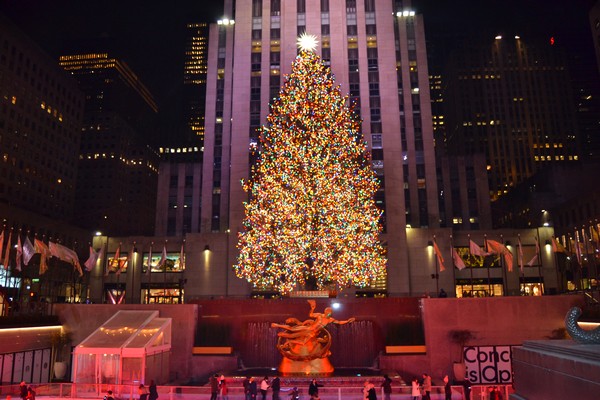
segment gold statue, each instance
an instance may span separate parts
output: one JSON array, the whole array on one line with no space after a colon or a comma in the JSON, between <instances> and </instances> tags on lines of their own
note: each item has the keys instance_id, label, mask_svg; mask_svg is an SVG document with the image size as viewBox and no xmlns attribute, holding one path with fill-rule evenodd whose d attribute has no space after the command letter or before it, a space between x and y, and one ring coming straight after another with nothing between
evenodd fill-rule
<instances>
[{"instance_id":1,"label":"gold statue","mask_svg":"<svg viewBox=\"0 0 600 400\"><path fill-rule=\"evenodd\" d=\"M354 322L354 317L344 321L339 321L332 317L332 307L326 307L323 313L315 312L316 304L315 300L307 300L310 305L309 319L302 322L296 318L288 318L284 324L272 323L270 327L285 329L278 333L278 340L277 347L283 357L279 370L284 373L329 373L334 371L327 357L330 356L331 336L325 327L331 323L340 325Z\"/></svg>"}]
</instances>

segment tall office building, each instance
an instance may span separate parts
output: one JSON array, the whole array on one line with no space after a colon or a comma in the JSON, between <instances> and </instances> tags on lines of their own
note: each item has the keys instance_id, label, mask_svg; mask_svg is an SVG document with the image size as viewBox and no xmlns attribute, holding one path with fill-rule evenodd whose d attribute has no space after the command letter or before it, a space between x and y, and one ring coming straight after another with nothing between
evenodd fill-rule
<instances>
[{"instance_id":1,"label":"tall office building","mask_svg":"<svg viewBox=\"0 0 600 400\"><path fill-rule=\"evenodd\" d=\"M533 44L515 35L508 36L477 40L465 41L463 50L457 51L446 69L445 78L444 105L447 147L449 154L486 154L489 182L490 196L494 201L545 166L554 163L574 162L580 158L574 101L570 78L562 51L551 43Z\"/></svg>"},{"instance_id":2,"label":"tall office building","mask_svg":"<svg viewBox=\"0 0 600 400\"><path fill-rule=\"evenodd\" d=\"M78 80L86 98L79 163L79 177L77 188L76 216L79 224L84 228L102 231L109 235L154 234L154 219L147 217L155 214L158 165L159 156L149 145L156 141L154 136L157 106L148 90L124 61L110 57L105 53L81 53L59 57L60 66Z\"/></svg>"},{"instance_id":3,"label":"tall office building","mask_svg":"<svg viewBox=\"0 0 600 400\"><path fill-rule=\"evenodd\" d=\"M185 125L185 132L184 139L186 144L202 147L204 136L204 108L205 104L208 42L208 23L191 23L186 25L186 39L183 82L183 117Z\"/></svg>"},{"instance_id":4,"label":"tall office building","mask_svg":"<svg viewBox=\"0 0 600 400\"><path fill-rule=\"evenodd\" d=\"M4 16L0 15L0 235L4 233L0 241L3 256L0 264L0 315L6 315L9 309L31 309L42 298L51 302L62 301L68 296L74 299L85 293L72 265L53 258L48 264L50 269L46 274L40 275L39 256L32 258L17 269L17 244L36 239L61 243L82 255L86 255L90 233L76 227L73 220L78 158L85 99L75 80L58 67L55 61ZM5 249L10 249L9 257Z\"/></svg>"},{"instance_id":5,"label":"tall office building","mask_svg":"<svg viewBox=\"0 0 600 400\"><path fill-rule=\"evenodd\" d=\"M331 69L343 93L348 93L363 121L362 131L372 153L373 165L381 184L375 200L384 213L384 233L382 238L388 249L388 271L384 280L389 294L410 293L407 235L411 228L439 227L439 212L428 74L423 18L410 9L410 1L370 0L361 3L354 0L301 0L293 1L265 0L225 1L225 19L210 26L202 193L201 232L236 232L242 230L243 202L248 198L239 181L250 177L251 151L258 143L258 129L268 116L270 100L276 97L297 52L296 42L299 34L306 32L317 36L320 45L317 51ZM229 235L230 260L235 260L236 235ZM231 290L242 292L244 288L240 286Z\"/></svg>"},{"instance_id":6,"label":"tall office building","mask_svg":"<svg viewBox=\"0 0 600 400\"><path fill-rule=\"evenodd\" d=\"M77 82L62 71L50 57L6 19L0 16L0 205L3 210L2 215L11 227L18 210L22 209L65 222L72 222L77 176L77 165L83 115L84 96L77 86ZM27 229L34 228L30 224Z\"/></svg>"}]
</instances>

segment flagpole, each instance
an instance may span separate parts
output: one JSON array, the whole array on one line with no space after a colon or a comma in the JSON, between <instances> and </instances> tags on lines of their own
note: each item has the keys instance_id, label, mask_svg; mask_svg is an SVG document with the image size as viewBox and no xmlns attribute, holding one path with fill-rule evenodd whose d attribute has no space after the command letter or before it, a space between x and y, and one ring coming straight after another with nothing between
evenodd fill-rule
<instances>
[{"instance_id":1,"label":"flagpole","mask_svg":"<svg viewBox=\"0 0 600 400\"><path fill-rule=\"evenodd\" d=\"M108 300L106 297L106 277L108 276L109 272L109 256L108 258L109 250L109 237L107 234L106 239L105 249L106 249L104 258L103 263L105 264L103 274L102 295L101 299L104 303L108 304Z\"/></svg>"},{"instance_id":2,"label":"flagpole","mask_svg":"<svg viewBox=\"0 0 600 400\"><path fill-rule=\"evenodd\" d=\"M557 282L557 294L562 293L562 286L561 275L559 269L558 261L557 252L554 247L557 247L557 240L553 235L551 239L553 241L552 246L552 250L554 254L555 270Z\"/></svg>"},{"instance_id":3,"label":"flagpole","mask_svg":"<svg viewBox=\"0 0 600 400\"><path fill-rule=\"evenodd\" d=\"M435 256L435 269L436 289L436 298L439 293L439 282L438 263L438 257L436 253ZM434 234L433 237L434 245L438 246L437 245L436 238ZM434 246L434 248L434 254L436 251Z\"/></svg>"},{"instance_id":4,"label":"flagpole","mask_svg":"<svg viewBox=\"0 0 600 400\"><path fill-rule=\"evenodd\" d=\"M491 282L490 270L490 266L488 262L487 269L487 276L488 290L491 294L492 293ZM488 235L484 234L484 242L486 250L486 253L489 253L489 248L487 240L487 236ZM484 258L484 265L485 263L485 256Z\"/></svg>"},{"instance_id":5,"label":"flagpole","mask_svg":"<svg viewBox=\"0 0 600 400\"><path fill-rule=\"evenodd\" d=\"M596 229L599 227L590 220L590 234L592 241L592 251L594 263L594 278L598 281L598 260L596 257L596 253L600 248L600 244L598 240L594 240L600 236L600 232ZM598 220L595 221L598 222Z\"/></svg>"},{"instance_id":6,"label":"flagpole","mask_svg":"<svg viewBox=\"0 0 600 400\"><path fill-rule=\"evenodd\" d=\"M166 277L167 269L167 265L166 260L169 258L167 257L166 256L164 263L163 282L163 303L166 303L166 284L167 280ZM166 245L168 241L169 240L165 240L165 242L164 246L166 254L168 254L168 252L166 250Z\"/></svg>"},{"instance_id":7,"label":"flagpole","mask_svg":"<svg viewBox=\"0 0 600 400\"><path fill-rule=\"evenodd\" d=\"M471 292L472 294L474 289L473 280L473 266L471 265L469 265L470 275L470 280ZM473 257L473 255L471 252L471 238L470 234L468 234L469 246L469 251L470 257Z\"/></svg>"},{"instance_id":8,"label":"flagpole","mask_svg":"<svg viewBox=\"0 0 600 400\"><path fill-rule=\"evenodd\" d=\"M128 259L128 263L131 262L131 267L130 271L131 277L131 304L135 303L134 302L135 282L135 259L136 241L133 241L133 246L131 249L131 253ZM140 278L140 283L141 281L141 276ZM129 266L128 264L128 268L129 270Z\"/></svg>"},{"instance_id":9,"label":"flagpole","mask_svg":"<svg viewBox=\"0 0 600 400\"><path fill-rule=\"evenodd\" d=\"M152 274L151 267L152 269L152 251L154 242L152 241L150 246L150 250L148 256L148 272L147 270L148 276L148 280L147 293L146 304L150 304L150 290Z\"/></svg>"},{"instance_id":10,"label":"flagpole","mask_svg":"<svg viewBox=\"0 0 600 400\"><path fill-rule=\"evenodd\" d=\"M502 278L503 296L507 296L507 278L506 265L503 254L499 255L501 265L502 273ZM500 234L500 241L502 245L506 247L502 234Z\"/></svg>"},{"instance_id":11,"label":"flagpole","mask_svg":"<svg viewBox=\"0 0 600 400\"><path fill-rule=\"evenodd\" d=\"M525 278L524 275L524 261L522 255L522 245L521 240L520 233L518 233L518 241L517 258L517 262L519 266L520 271L519 278L519 294L521 295L525 292L524 289Z\"/></svg>"},{"instance_id":12,"label":"flagpole","mask_svg":"<svg viewBox=\"0 0 600 400\"><path fill-rule=\"evenodd\" d=\"M591 289L591 277L590 279L591 273L591 265L588 255L589 257L589 251L588 246L589 240L586 239L586 230L585 226L583 227L582 228L582 239L584 244L585 256L587 264L587 275L588 285Z\"/></svg>"},{"instance_id":13,"label":"flagpole","mask_svg":"<svg viewBox=\"0 0 600 400\"><path fill-rule=\"evenodd\" d=\"M539 281L541 284L541 294L544 295L545 293L545 283L542 275L543 263L542 259L540 242L539 233L539 227L537 227L536 230L536 254L538 258L538 273Z\"/></svg>"},{"instance_id":14,"label":"flagpole","mask_svg":"<svg viewBox=\"0 0 600 400\"><path fill-rule=\"evenodd\" d=\"M451 234L449 235L450 243L450 258L452 261L452 279L454 283L454 293L456 293L456 287L455 270L456 266L455 265L454 255L453 252L454 248L453 239L453 235Z\"/></svg>"}]
</instances>

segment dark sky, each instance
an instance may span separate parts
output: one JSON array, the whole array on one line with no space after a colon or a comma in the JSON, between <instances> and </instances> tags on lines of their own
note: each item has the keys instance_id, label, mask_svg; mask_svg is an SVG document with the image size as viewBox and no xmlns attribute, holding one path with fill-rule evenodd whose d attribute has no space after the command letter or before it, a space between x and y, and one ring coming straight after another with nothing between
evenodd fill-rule
<instances>
[{"instance_id":1,"label":"dark sky","mask_svg":"<svg viewBox=\"0 0 600 400\"><path fill-rule=\"evenodd\" d=\"M135 72L150 89L163 109L166 101L170 100L176 85L181 82L183 71L184 32L185 24L189 22L212 22L217 20L221 13L222 1L191 0L0 0L0 12L3 13L53 56L58 57L61 53L77 47L80 43L92 38L111 38L105 40L118 49L118 55L125 59Z\"/></svg>"},{"instance_id":2,"label":"dark sky","mask_svg":"<svg viewBox=\"0 0 600 400\"><path fill-rule=\"evenodd\" d=\"M182 72L183 34L185 23L199 21L213 22L221 16L222 0L0 0L0 11L11 19L52 55L56 56L79 41L97 37L111 37L117 43L121 53L134 70L156 96L161 104L169 100L173 86L180 82ZM460 32L476 35L491 32L549 37L554 36L558 43L577 53L584 53L593 59L592 39L588 21L588 12L597 0L413 0L414 8L424 15L428 40L441 42L451 40L455 33Z\"/></svg>"}]
</instances>

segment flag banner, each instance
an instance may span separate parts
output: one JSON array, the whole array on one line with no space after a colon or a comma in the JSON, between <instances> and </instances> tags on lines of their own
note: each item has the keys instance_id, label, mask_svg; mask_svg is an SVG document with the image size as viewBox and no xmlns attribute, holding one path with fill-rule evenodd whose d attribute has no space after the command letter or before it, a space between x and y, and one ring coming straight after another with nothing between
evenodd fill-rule
<instances>
[{"instance_id":1,"label":"flag banner","mask_svg":"<svg viewBox=\"0 0 600 400\"><path fill-rule=\"evenodd\" d=\"M165 246L164 244L162 253L161 258L158 265L161 269L167 260L167 256L166 245Z\"/></svg>"},{"instance_id":2,"label":"flag banner","mask_svg":"<svg viewBox=\"0 0 600 400\"><path fill-rule=\"evenodd\" d=\"M520 268L521 273L525 272L524 271L524 265L522 244L520 236L519 235L518 242L518 264Z\"/></svg>"},{"instance_id":3,"label":"flag banner","mask_svg":"<svg viewBox=\"0 0 600 400\"><path fill-rule=\"evenodd\" d=\"M121 243L119 243L119 245L116 250L114 257L111 259L109 259L109 270L116 268L115 272L118 276L119 275L121 271L120 260L121 256L120 252L121 248Z\"/></svg>"},{"instance_id":4,"label":"flag banner","mask_svg":"<svg viewBox=\"0 0 600 400\"><path fill-rule=\"evenodd\" d=\"M93 269L97 262L99 258L101 251L102 250L95 251L90 245L89 250L89 258L85 261L84 265L87 271L91 271Z\"/></svg>"},{"instance_id":5,"label":"flag banner","mask_svg":"<svg viewBox=\"0 0 600 400\"><path fill-rule=\"evenodd\" d=\"M47 261L50 256L50 251L47 245L41 240L35 238L34 241L35 252L41 254L40 260L40 264L39 273L41 275L45 273L48 269Z\"/></svg>"},{"instance_id":6,"label":"flag banner","mask_svg":"<svg viewBox=\"0 0 600 400\"><path fill-rule=\"evenodd\" d=\"M592 226L590 226L590 234L592 242L594 243L596 247L599 247L600 245L600 236L596 227Z\"/></svg>"},{"instance_id":7,"label":"flag banner","mask_svg":"<svg viewBox=\"0 0 600 400\"><path fill-rule=\"evenodd\" d=\"M471 255L477 256L484 257L488 255L481 247L474 242L475 241L470 240L469 248Z\"/></svg>"},{"instance_id":8,"label":"flag banner","mask_svg":"<svg viewBox=\"0 0 600 400\"><path fill-rule=\"evenodd\" d=\"M185 269L185 260L184 247L184 243L182 243L180 251L179 260L179 269L181 270Z\"/></svg>"},{"instance_id":9,"label":"flag banner","mask_svg":"<svg viewBox=\"0 0 600 400\"><path fill-rule=\"evenodd\" d=\"M529 266L533 266L538 264L538 254L534 255L532 259L525 265Z\"/></svg>"},{"instance_id":10,"label":"flag banner","mask_svg":"<svg viewBox=\"0 0 600 400\"><path fill-rule=\"evenodd\" d=\"M1 234L0 232L0 262L3 262L4 239L4 231L3 229Z\"/></svg>"},{"instance_id":11,"label":"flag banner","mask_svg":"<svg viewBox=\"0 0 600 400\"><path fill-rule=\"evenodd\" d=\"M436 241L435 240L433 241L435 254L436 254L439 265L439 270L440 272L445 271L445 269L444 260L441 252L438 246Z\"/></svg>"},{"instance_id":12,"label":"flag banner","mask_svg":"<svg viewBox=\"0 0 600 400\"><path fill-rule=\"evenodd\" d=\"M11 244L12 236L12 231L9 232L8 241L5 248L4 259L3 261L4 267L7 271L9 267L10 255Z\"/></svg>"},{"instance_id":13,"label":"flag banner","mask_svg":"<svg viewBox=\"0 0 600 400\"><path fill-rule=\"evenodd\" d=\"M463 260L458 253L454 247L452 249L452 255L454 263L454 265L460 270L462 270L467 267L466 266Z\"/></svg>"},{"instance_id":14,"label":"flag banner","mask_svg":"<svg viewBox=\"0 0 600 400\"><path fill-rule=\"evenodd\" d=\"M22 263L23 251L20 234L18 236L16 254L16 269L17 271L21 271L22 267Z\"/></svg>"},{"instance_id":15,"label":"flag banner","mask_svg":"<svg viewBox=\"0 0 600 400\"><path fill-rule=\"evenodd\" d=\"M552 249L554 253L566 253L566 250L564 246L554 237L552 237Z\"/></svg>"},{"instance_id":16,"label":"flag banner","mask_svg":"<svg viewBox=\"0 0 600 400\"><path fill-rule=\"evenodd\" d=\"M126 256L125 262L121 265L120 263L119 265L121 273L122 272L127 272L130 260L133 262L133 257L135 249L135 244L133 244L131 248L131 250Z\"/></svg>"},{"instance_id":17,"label":"flag banner","mask_svg":"<svg viewBox=\"0 0 600 400\"><path fill-rule=\"evenodd\" d=\"M504 258L507 269L511 273L513 269L513 257L512 253L508 249L508 248L499 242L492 240L487 239L487 243L488 247L493 254L502 255Z\"/></svg>"},{"instance_id":18,"label":"flag banner","mask_svg":"<svg viewBox=\"0 0 600 400\"><path fill-rule=\"evenodd\" d=\"M49 249L52 256L57 258L63 261L73 264L74 266L80 274L80 276L83 275L80 264L79 259L75 251L57 243L53 242L49 242Z\"/></svg>"},{"instance_id":19,"label":"flag banner","mask_svg":"<svg viewBox=\"0 0 600 400\"><path fill-rule=\"evenodd\" d=\"M36 252L34 246L26 235L25 240L23 246L23 262L27 265L28 265L31 259Z\"/></svg>"},{"instance_id":20,"label":"flag banner","mask_svg":"<svg viewBox=\"0 0 600 400\"><path fill-rule=\"evenodd\" d=\"M153 242L150 246L149 251L147 263L147 266L146 273L149 274L151 273L152 265L152 252Z\"/></svg>"},{"instance_id":21,"label":"flag banner","mask_svg":"<svg viewBox=\"0 0 600 400\"><path fill-rule=\"evenodd\" d=\"M575 253L579 266L582 266L582 254L579 242L571 238L570 241L571 251Z\"/></svg>"}]
</instances>

